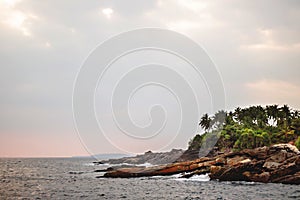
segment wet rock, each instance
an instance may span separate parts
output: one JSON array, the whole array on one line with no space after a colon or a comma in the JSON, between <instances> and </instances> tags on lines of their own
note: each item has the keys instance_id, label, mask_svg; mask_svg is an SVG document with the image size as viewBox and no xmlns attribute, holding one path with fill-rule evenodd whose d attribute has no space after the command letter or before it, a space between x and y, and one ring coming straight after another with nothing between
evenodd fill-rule
<instances>
[{"instance_id":1,"label":"wet rock","mask_svg":"<svg viewBox=\"0 0 300 200\"><path fill-rule=\"evenodd\" d=\"M99 161L94 161L93 164L98 165L105 164L103 162Z\"/></svg>"},{"instance_id":2,"label":"wet rock","mask_svg":"<svg viewBox=\"0 0 300 200\"><path fill-rule=\"evenodd\" d=\"M83 174L85 172L78 172L70 171L69 174Z\"/></svg>"},{"instance_id":3,"label":"wet rock","mask_svg":"<svg viewBox=\"0 0 300 200\"><path fill-rule=\"evenodd\" d=\"M259 174L248 172L250 171L247 171L243 173L243 174L249 182L250 181L257 182L261 182L265 183L269 182L270 174L269 172L264 172Z\"/></svg>"},{"instance_id":4,"label":"wet rock","mask_svg":"<svg viewBox=\"0 0 300 200\"><path fill-rule=\"evenodd\" d=\"M106 169L103 169L99 170L94 170L94 172L106 172L108 170Z\"/></svg>"}]
</instances>

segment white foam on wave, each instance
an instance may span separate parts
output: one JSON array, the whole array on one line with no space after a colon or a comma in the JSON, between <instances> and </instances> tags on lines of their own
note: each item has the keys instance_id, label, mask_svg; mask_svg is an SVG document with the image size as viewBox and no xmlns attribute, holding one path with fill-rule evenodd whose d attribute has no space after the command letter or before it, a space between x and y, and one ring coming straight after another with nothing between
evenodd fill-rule
<instances>
[{"instance_id":1,"label":"white foam on wave","mask_svg":"<svg viewBox=\"0 0 300 200\"><path fill-rule=\"evenodd\" d=\"M146 162L146 163L135 165L138 166L145 167L149 167L156 166L150 163Z\"/></svg>"},{"instance_id":2,"label":"white foam on wave","mask_svg":"<svg viewBox=\"0 0 300 200\"><path fill-rule=\"evenodd\" d=\"M170 176L176 179L181 177L183 175L181 174L175 174L173 175Z\"/></svg>"},{"instance_id":3,"label":"white foam on wave","mask_svg":"<svg viewBox=\"0 0 300 200\"><path fill-rule=\"evenodd\" d=\"M107 172L97 172L97 175L100 176L105 176L103 175Z\"/></svg>"},{"instance_id":4,"label":"white foam on wave","mask_svg":"<svg viewBox=\"0 0 300 200\"><path fill-rule=\"evenodd\" d=\"M177 176L172 175L174 176L172 177L175 177L175 180L180 181L194 181L205 182L210 181L210 178L208 174L200 175L195 175L189 178L180 178L181 175L177 174Z\"/></svg>"},{"instance_id":5,"label":"white foam on wave","mask_svg":"<svg viewBox=\"0 0 300 200\"><path fill-rule=\"evenodd\" d=\"M134 164L126 163L112 164L108 163L98 164L91 163L91 165L104 166L110 167L117 166L130 166L145 167L149 167L156 166L150 163L146 162L147 163L139 164Z\"/></svg>"},{"instance_id":6,"label":"white foam on wave","mask_svg":"<svg viewBox=\"0 0 300 200\"><path fill-rule=\"evenodd\" d=\"M82 165L87 166L95 166L95 164L93 163L85 163Z\"/></svg>"}]
</instances>

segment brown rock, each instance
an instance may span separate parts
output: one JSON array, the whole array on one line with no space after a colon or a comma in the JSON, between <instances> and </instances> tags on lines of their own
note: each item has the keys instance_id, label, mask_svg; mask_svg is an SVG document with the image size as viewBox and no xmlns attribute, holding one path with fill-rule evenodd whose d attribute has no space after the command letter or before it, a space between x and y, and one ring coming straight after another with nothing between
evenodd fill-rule
<instances>
[{"instance_id":1,"label":"brown rock","mask_svg":"<svg viewBox=\"0 0 300 200\"><path fill-rule=\"evenodd\" d=\"M274 180L272 181L276 183L292 184L300 184L300 172L296 172L298 173L293 174L280 177Z\"/></svg>"},{"instance_id":2,"label":"brown rock","mask_svg":"<svg viewBox=\"0 0 300 200\"><path fill-rule=\"evenodd\" d=\"M227 158L227 159L226 163L231 166L238 164L242 161L246 159L248 159L242 156L236 156L232 158Z\"/></svg>"},{"instance_id":3,"label":"brown rock","mask_svg":"<svg viewBox=\"0 0 300 200\"><path fill-rule=\"evenodd\" d=\"M269 161L270 162L265 162L263 166L265 168L270 169L268 170L275 169L280 165L280 163Z\"/></svg>"},{"instance_id":4,"label":"brown rock","mask_svg":"<svg viewBox=\"0 0 300 200\"><path fill-rule=\"evenodd\" d=\"M213 179L218 179L224 172L224 171L228 169L229 168L218 166L211 166L210 169L210 178Z\"/></svg>"},{"instance_id":5,"label":"brown rock","mask_svg":"<svg viewBox=\"0 0 300 200\"><path fill-rule=\"evenodd\" d=\"M216 159L216 165L222 165L226 164L226 159L223 157L219 157L217 158Z\"/></svg>"},{"instance_id":6,"label":"brown rock","mask_svg":"<svg viewBox=\"0 0 300 200\"><path fill-rule=\"evenodd\" d=\"M246 177L247 177L248 181L259 182L267 183L268 182L270 177L270 173L269 172L265 172L258 174L252 173L248 171L247 171L242 174Z\"/></svg>"}]
</instances>

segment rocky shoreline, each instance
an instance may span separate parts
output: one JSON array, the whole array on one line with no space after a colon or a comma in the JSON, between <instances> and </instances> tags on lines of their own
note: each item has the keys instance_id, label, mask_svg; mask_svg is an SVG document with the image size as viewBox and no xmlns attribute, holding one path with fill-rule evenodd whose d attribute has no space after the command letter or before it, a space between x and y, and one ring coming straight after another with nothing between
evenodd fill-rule
<instances>
[{"instance_id":1,"label":"rocky shoreline","mask_svg":"<svg viewBox=\"0 0 300 200\"><path fill-rule=\"evenodd\" d=\"M275 183L296 184L300 184L300 151L294 146L290 144L279 144L269 147L262 147L254 149L246 149L239 152L232 152L219 155L210 158L208 157L204 157L190 161L178 162L149 167L142 167L116 168L118 169L111 168L107 169L103 177L110 178L126 178L152 176L160 176L177 174L181 174L181 178L188 178L194 175L209 174L209 176L212 180L227 181L242 181L261 182L266 183L270 182Z\"/></svg>"},{"instance_id":2,"label":"rocky shoreline","mask_svg":"<svg viewBox=\"0 0 300 200\"><path fill-rule=\"evenodd\" d=\"M105 163L110 164L123 164L125 163L129 165L139 165L143 164L148 163L152 165L158 165L172 163L182 156L185 151L181 149L172 149L171 151L167 152L160 152L156 153L149 151L148 151L143 154L138 155L130 157L126 157L122 158L114 159L103 160L99 162L95 162L95 164L101 164Z\"/></svg>"}]
</instances>

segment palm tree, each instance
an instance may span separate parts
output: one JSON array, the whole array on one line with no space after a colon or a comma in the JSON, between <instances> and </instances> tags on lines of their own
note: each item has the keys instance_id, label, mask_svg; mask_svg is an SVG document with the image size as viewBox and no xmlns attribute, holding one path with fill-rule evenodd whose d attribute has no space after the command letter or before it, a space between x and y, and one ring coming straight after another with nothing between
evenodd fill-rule
<instances>
[{"instance_id":1,"label":"palm tree","mask_svg":"<svg viewBox=\"0 0 300 200\"><path fill-rule=\"evenodd\" d=\"M292 118L295 119L299 118L299 111L295 110L293 113Z\"/></svg>"},{"instance_id":2,"label":"palm tree","mask_svg":"<svg viewBox=\"0 0 300 200\"><path fill-rule=\"evenodd\" d=\"M261 106L257 106L255 107L256 113L256 118L255 116L256 121L256 125L257 123L258 127L263 128L265 125L266 127L266 125L268 121L268 117L267 117L265 109Z\"/></svg>"},{"instance_id":3,"label":"palm tree","mask_svg":"<svg viewBox=\"0 0 300 200\"><path fill-rule=\"evenodd\" d=\"M209 130L211 128L211 124L212 120L211 119L208 115L207 113L202 116L200 121L199 124L205 131Z\"/></svg>"},{"instance_id":4,"label":"palm tree","mask_svg":"<svg viewBox=\"0 0 300 200\"><path fill-rule=\"evenodd\" d=\"M234 118L234 114L231 110L226 117L225 122L226 125L233 124L234 123L233 116Z\"/></svg>"},{"instance_id":5,"label":"palm tree","mask_svg":"<svg viewBox=\"0 0 300 200\"><path fill-rule=\"evenodd\" d=\"M243 117L242 116L242 109L239 107L237 107L234 111L234 117L238 123L241 123Z\"/></svg>"},{"instance_id":6,"label":"palm tree","mask_svg":"<svg viewBox=\"0 0 300 200\"><path fill-rule=\"evenodd\" d=\"M216 112L214 116L213 115L212 124L217 126L216 127L217 129L222 128L223 124L224 125L226 119L227 113L223 110L219 110L221 111Z\"/></svg>"},{"instance_id":7,"label":"palm tree","mask_svg":"<svg viewBox=\"0 0 300 200\"><path fill-rule=\"evenodd\" d=\"M267 114L269 120L273 120L272 126L273 125L274 125L276 121L276 124L279 116L279 112L278 105L269 105L271 106L266 106L266 110Z\"/></svg>"},{"instance_id":8,"label":"palm tree","mask_svg":"<svg viewBox=\"0 0 300 200\"><path fill-rule=\"evenodd\" d=\"M257 110L255 106L253 106L246 108L242 109L241 113L242 117L242 122L245 126L249 128L252 127L257 124L257 118L256 120L257 114Z\"/></svg>"},{"instance_id":9,"label":"palm tree","mask_svg":"<svg viewBox=\"0 0 300 200\"><path fill-rule=\"evenodd\" d=\"M291 125L291 129L295 131L296 134L300 136L300 118L294 118L292 121Z\"/></svg>"},{"instance_id":10,"label":"palm tree","mask_svg":"<svg viewBox=\"0 0 300 200\"><path fill-rule=\"evenodd\" d=\"M286 130L291 124L291 112L289 107L287 106L289 105L283 105L285 106L281 107L280 111L281 115L280 115L282 119L281 124Z\"/></svg>"}]
</instances>

